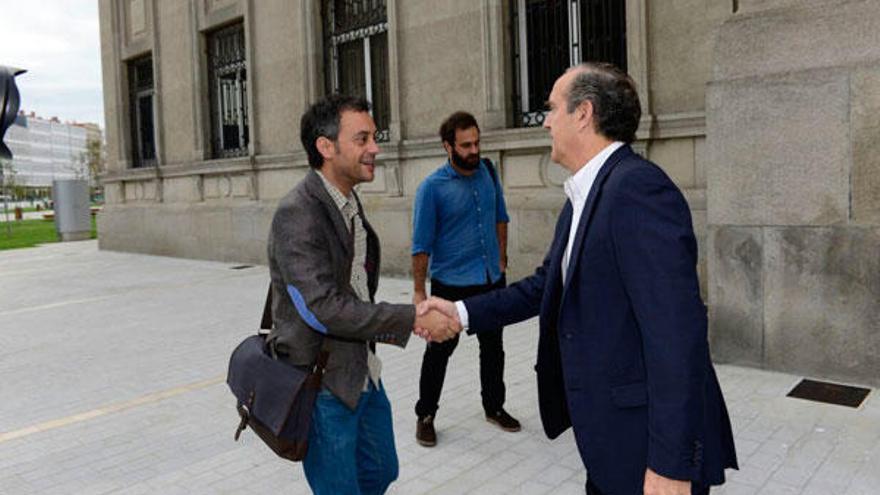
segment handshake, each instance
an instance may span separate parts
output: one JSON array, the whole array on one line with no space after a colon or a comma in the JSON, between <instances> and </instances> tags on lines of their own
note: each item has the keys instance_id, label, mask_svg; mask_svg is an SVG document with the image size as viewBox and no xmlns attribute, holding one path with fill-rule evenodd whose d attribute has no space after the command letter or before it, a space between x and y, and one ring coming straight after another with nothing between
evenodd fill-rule
<instances>
[{"instance_id":1,"label":"handshake","mask_svg":"<svg viewBox=\"0 0 880 495\"><path fill-rule=\"evenodd\" d=\"M416 318L414 326L414 333L430 342L442 342L456 337L462 328L455 303L433 296L416 304Z\"/></svg>"}]
</instances>

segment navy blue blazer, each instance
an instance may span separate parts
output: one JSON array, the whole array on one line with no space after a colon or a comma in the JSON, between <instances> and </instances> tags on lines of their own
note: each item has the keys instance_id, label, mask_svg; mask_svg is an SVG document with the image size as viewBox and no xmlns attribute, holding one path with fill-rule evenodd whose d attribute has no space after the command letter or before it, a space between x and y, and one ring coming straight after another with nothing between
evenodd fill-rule
<instances>
[{"instance_id":1,"label":"navy blue blazer","mask_svg":"<svg viewBox=\"0 0 880 495\"><path fill-rule=\"evenodd\" d=\"M538 315L540 331L536 369L540 412L546 434L553 439L571 427L590 480L605 494L641 494L646 466L667 477L710 485L724 483L724 468L738 467L729 418L709 354L706 307L701 300L696 270L697 248L689 208L679 189L660 168L623 146L612 154L601 169L589 193L572 248L567 280L563 282L560 264L567 243L572 217L572 203L566 202L557 222L554 239L541 267L534 274L508 287L464 300L471 328L498 328Z\"/></svg>"}]
</instances>

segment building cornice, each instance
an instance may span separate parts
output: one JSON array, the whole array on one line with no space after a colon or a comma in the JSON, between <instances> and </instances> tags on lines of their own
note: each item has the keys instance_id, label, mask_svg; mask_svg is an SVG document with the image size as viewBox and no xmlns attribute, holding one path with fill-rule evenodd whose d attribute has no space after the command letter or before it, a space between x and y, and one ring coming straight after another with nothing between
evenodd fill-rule
<instances>
[{"instance_id":1,"label":"building cornice","mask_svg":"<svg viewBox=\"0 0 880 495\"><path fill-rule=\"evenodd\" d=\"M182 163L171 163L161 166L161 175L166 178L186 177L194 175L250 173L254 171L302 168L308 167L307 156L303 150L295 152L228 159L216 159ZM637 136L637 141L683 138L705 137L705 112L691 112L655 116L647 115L642 118ZM484 153L542 149L551 147L551 140L546 130L538 127L488 130L481 135L481 148ZM383 151L379 156L379 161L392 162L414 159L444 157L445 153L437 136L403 140L399 143L382 144ZM151 167L105 173L102 177L103 183L152 179L156 178L156 171Z\"/></svg>"}]
</instances>

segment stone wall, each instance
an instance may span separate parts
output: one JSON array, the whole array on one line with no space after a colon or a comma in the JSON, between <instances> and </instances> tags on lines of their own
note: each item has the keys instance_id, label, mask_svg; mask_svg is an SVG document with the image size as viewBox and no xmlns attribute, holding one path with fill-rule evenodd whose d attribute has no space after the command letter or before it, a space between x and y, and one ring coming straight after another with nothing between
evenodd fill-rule
<instances>
[{"instance_id":1,"label":"stone wall","mask_svg":"<svg viewBox=\"0 0 880 495\"><path fill-rule=\"evenodd\" d=\"M107 204L99 219L100 248L235 262L265 263L265 242L272 213L278 200L305 175L308 166L298 138L298 119L308 104L323 93L322 46L317 1L172 0L100 0L109 170L104 178ZM510 210L510 279L515 280L532 272L545 255L564 196L561 186L566 172L549 160L549 137L543 129L512 129L510 108L509 0L408 1L388 0L392 141L383 145L375 181L359 188L369 215L382 240L384 272L399 275L409 274L412 200L419 182L446 159L436 134L440 121L454 110L467 109L481 122L483 153L497 164ZM672 13L643 0L627 0L628 67L640 86L644 112L636 149L659 163L682 188L691 205L701 247L704 243L706 218L706 157L703 94L714 32L726 12L712 0L671 0ZM204 33L242 18L247 38L252 140L249 156L233 159L210 159ZM155 60L158 166L132 170L125 61L149 52ZM674 12L696 12L683 19ZM689 49L685 58L677 55L684 46Z\"/></svg>"},{"instance_id":2,"label":"stone wall","mask_svg":"<svg viewBox=\"0 0 880 495\"><path fill-rule=\"evenodd\" d=\"M880 133L880 2L857 1L751 1L723 25L719 34L707 104L708 164L708 254L710 315L713 350L718 359L802 373L880 384L880 214Z\"/></svg>"}]
</instances>

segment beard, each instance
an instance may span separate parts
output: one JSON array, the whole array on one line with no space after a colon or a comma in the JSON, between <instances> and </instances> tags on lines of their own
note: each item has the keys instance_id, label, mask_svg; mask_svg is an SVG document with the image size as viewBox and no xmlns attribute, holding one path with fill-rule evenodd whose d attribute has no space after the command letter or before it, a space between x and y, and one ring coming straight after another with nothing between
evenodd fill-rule
<instances>
[{"instance_id":1,"label":"beard","mask_svg":"<svg viewBox=\"0 0 880 495\"><path fill-rule=\"evenodd\" d=\"M464 157L457 153L457 152L454 148L451 152L453 163L458 167L464 170L470 171L474 170L478 168L480 163L480 154L472 154Z\"/></svg>"}]
</instances>

